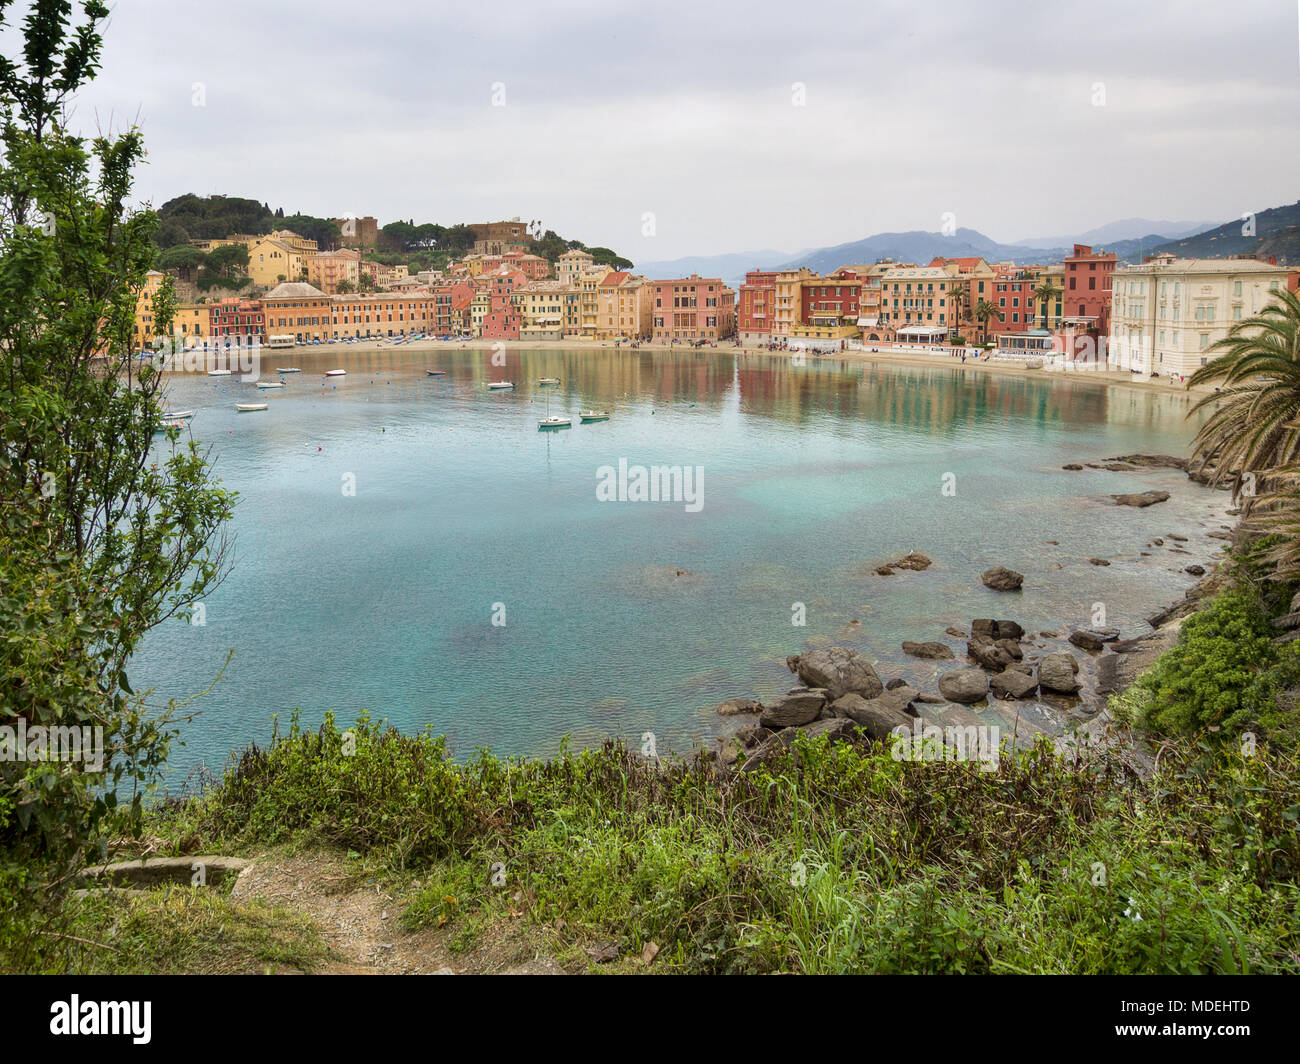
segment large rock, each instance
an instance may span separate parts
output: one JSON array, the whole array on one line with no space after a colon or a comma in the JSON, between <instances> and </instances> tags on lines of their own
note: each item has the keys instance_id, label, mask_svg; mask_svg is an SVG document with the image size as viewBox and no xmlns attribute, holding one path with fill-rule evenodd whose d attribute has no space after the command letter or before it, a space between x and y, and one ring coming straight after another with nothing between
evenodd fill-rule
<instances>
[{"instance_id":1,"label":"large rock","mask_svg":"<svg viewBox=\"0 0 1300 1064\"><path fill-rule=\"evenodd\" d=\"M1093 652L1102 650L1105 643L1117 640L1119 636L1118 630L1111 628L1095 628L1093 629L1083 629L1072 632L1068 638L1070 643L1082 649Z\"/></svg>"},{"instance_id":2,"label":"large rock","mask_svg":"<svg viewBox=\"0 0 1300 1064\"><path fill-rule=\"evenodd\" d=\"M989 688L989 678L981 669L967 668L950 671L940 675L938 682L940 692L949 701L966 704L978 702L986 698Z\"/></svg>"},{"instance_id":3,"label":"large rock","mask_svg":"<svg viewBox=\"0 0 1300 1064\"><path fill-rule=\"evenodd\" d=\"M822 689L801 689L797 688L780 697L770 705L764 708L759 718L760 725L771 728L790 728L816 721L828 701L828 692Z\"/></svg>"},{"instance_id":4,"label":"large rock","mask_svg":"<svg viewBox=\"0 0 1300 1064\"><path fill-rule=\"evenodd\" d=\"M999 671L1013 662L1023 659L1023 652L1018 642L1010 639L993 640L982 636L971 638L967 647L969 656L982 667L994 671Z\"/></svg>"},{"instance_id":5,"label":"large rock","mask_svg":"<svg viewBox=\"0 0 1300 1064\"><path fill-rule=\"evenodd\" d=\"M955 655L951 648L942 643L933 641L925 642L916 642L904 641L901 648L906 654L920 658L934 660L945 660L954 659Z\"/></svg>"},{"instance_id":6,"label":"large rock","mask_svg":"<svg viewBox=\"0 0 1300 1064\"><path fill-rule=\"evenodd\" d=\"M884 740L894 728L901 726L911 729L913 717L897 706L880 697L868 700L851 692L830 705L837 716L849 719L860 725L867 734L876 739Z\"/></svg>"},{"instance_id":7,"label":"large rock","mask_svg":"<svg viewBox=\"0 0 1300 1064\"><path fill-rule=\"evenodd\" d=\"M847 717L837 717L811 723L804 727L786 728L773 734L751 752L739 770L739 774L746 774L777 759L782 753L791 748L800 735L812 737L825 734L832 743L852 740L858 733L858 724Z\"/></svg>"},{"instance_id":8,"label":"large rock","mask_svg":"<svg viewBox=\"0 0 1300 1064\"><path fill-rule=\"evenodd\" d=\"M1137 507L1142 508L1170 499L1170 493L1163 491L1151 490L1140 493L1118 494L1110 496L1117 505Z\"/></svg>"},{"instance_id":9,"label":"large rock","mask_svg":"<svg viewBox=\"0 0 1300 1064\"><path fill-rule=\"evenodd\" d=\"M863 659L852 648L832 647L812 651L787 659L787 663L809 688L820 688L826 690L828 700L833 701L850 692L859 694L868 699L876 697L883 691L883 684L872 665Z\"/></svg>"},{"instance_id":10,"label":"large rock","mask_svg":"<svg viewBox=\"0 0 1300 1064\"><path fill-rule=\"evenodd\" d=\"M990 688L997 697L1004 699L1022 699L1031 696L1038 687L1037 679L1023 671L1013 668L1009 668L990 678Z\"/></svg>"},{"instance_id":11,"label":"large rock","mask_svg":"<svg viewBox=\"0 0 1300 1064\"><path fill-rule=\"evenodd\" d=\"M1080 686L1077 676L1079 665L1073 655L1068 653L1052 653L1044 656L1038 664L1038 680L1041 687L1046 691L1068 694L1074 694Z\"/></svg>"},{"instance_id":12,"label":"large rock","mask_svg":"<svg viewBox=\"0 0 1300 1064\"><path fill-rule=\"evenodd\" d=\"M1023 638L1025 634L1023 627L1016 622L1008 620L978 619L971 622L971 637L982 636L992 639L1004 639L1019 640Z\"/></svg>"},{"instance_id":13,"label":"large rock","mask_svg":"<svg viewBox=\"0 0 1300 1064\"><path fill-rule=\"evenodd\" d=\"M755 747L773 734L772 730L758 724L752 723L739 727L733 737L743 748L750 749Z\"/></svg>"},{"instance_id":14,"label":"large rock","mask_svg":"<svg viewBox=\"0 0 1300 1064\"><path fill-rule=\"evenodd\" d=\"M1022 574L1001 566L997 566L983 572L980 577L984 585L995 591L1013 591L1020 590L1024 578Z\"/></svg>"}]
</instances>

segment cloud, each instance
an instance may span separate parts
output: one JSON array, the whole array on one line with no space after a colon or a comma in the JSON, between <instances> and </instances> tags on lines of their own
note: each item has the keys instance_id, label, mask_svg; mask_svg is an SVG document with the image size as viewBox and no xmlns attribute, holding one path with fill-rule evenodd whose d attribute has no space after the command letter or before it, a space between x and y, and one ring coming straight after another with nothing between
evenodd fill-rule
<instances>
[{"instance_id":1,"label":"cloud","mask_svg":"<svg viewBox=\"0 0 1300 1064\"><path fill-rule=\"evenodd\" d=\"M675 2L630 7L570 0L543 3L358 5L337 1L223 5L182 0L169 4L120 2L109 22L101 77L77 100L76 121L86 128L140 119L151 155L138 192L156 204L187 191L246 195L292 210L449 222L537 216L566 236L616 248L634 259L840 243L882 230L937 229L944 211L999 240L1086 229L1122 216L1223 217L1291 200L1300 151L1296 10L1269 0L1218 2L1099 0L1091 4L840 2L800 5L763 0L737 7ZM656 236L640 235L645 211L656 214ZM492 106L493 83L504 85L505 107ZM203 85L205 106L193 107L194 83ZM804 85L805 103L795 106L794 83ZM1097 84L1105 86L1105 106L1094 106Z\"/></svg>"}]
</instances>

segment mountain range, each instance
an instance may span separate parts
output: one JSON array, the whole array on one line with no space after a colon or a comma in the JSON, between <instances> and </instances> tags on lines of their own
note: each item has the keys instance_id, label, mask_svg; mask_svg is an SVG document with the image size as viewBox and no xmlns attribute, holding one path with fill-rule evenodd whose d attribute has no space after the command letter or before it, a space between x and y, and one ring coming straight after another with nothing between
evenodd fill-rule
<instances>
[{"instance_id":1,"label":"mountain range","mask_svg":"<svg viewBox=\"0 0 1300 1064\"><path fill-rule=\"evenodd\" d=\"M714 276L735 287L751 269L796 269L805 266L822 275L848 264L869 264L885 259L926 264L936 257L983 257L986 261L1022 264L1051 264L1069 256L1076 241L1113 253L1123 262L1141 262L1145 255L1169 251L1181 257L1222 257L1232 254L1274 253L1280 262L1300 262L1300 203L1261 211L1254 216L1254 235L1244 235L1242 219L1218 225L1212 222L1158 221L1140 218L1122 219L1073 236L1028 238L1014 244L1000 243L974 229L959 228L952 235L923 231L881 233L855 241L794 253L766 250L706 256L690 256L668 261L639 263L635 269L649 277Z\"/></svg>"}]
</instances>

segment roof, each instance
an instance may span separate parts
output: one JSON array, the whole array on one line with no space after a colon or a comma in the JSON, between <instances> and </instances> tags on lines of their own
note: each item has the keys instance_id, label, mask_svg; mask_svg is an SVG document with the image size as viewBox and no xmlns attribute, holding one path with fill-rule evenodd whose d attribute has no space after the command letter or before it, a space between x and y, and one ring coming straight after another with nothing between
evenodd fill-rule
<instances>
[{"instance_id":1,"label":"roof","mask_svg":"<svg viewBox=\"0 0 1300 1064\"><path fill-rule=\"evenodd\" d=\"M620 285L632 275L625 271L610 271L605 277L601 283L602 286L616 286Z\"/></svg>"},{"instance_id":2,"label":"roof","mask_svg":"<svg viewBox=\"0 0 1300 1064\"><path fill-rule=\"evenodd\" d=\"M264 296L263 300L314 298L325 298L325 293L305 282L285 282L278 285Z\"/></svg>"},{"instance_id":3,"label":"roof","mask_svg":"<svg viewBox=\"0 0 1300 1064\"><path fill-rule=\"evenodd\" d=\"M1184 259L1175 258L1152 261L1137 265L1120 267L1120 272L1134 274L1154 272L1215 274L1222 273L1269 273L1286 274L1289 268L1251 259L1202 258Z\"/></svg>"}]
</instances>

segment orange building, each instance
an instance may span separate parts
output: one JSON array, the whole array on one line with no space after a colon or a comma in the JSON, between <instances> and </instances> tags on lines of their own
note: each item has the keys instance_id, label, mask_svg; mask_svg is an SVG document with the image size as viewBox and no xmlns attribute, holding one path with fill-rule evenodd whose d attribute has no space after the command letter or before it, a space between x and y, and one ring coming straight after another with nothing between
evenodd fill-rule
<instances>
[{"instance_id":1,"label":"orange building","mask_svg":"<svg viewBox=\"0 0 1300 1064\"><path fill-rule=\"evenodd\" d=\"M735 292L724 284L720 278L701 278L697 274L686 278L652 281L654 297L652 321L653 336L657 342L706 340L713 341L731 336L735 330Z\"/></svg>"}]
</instances>

